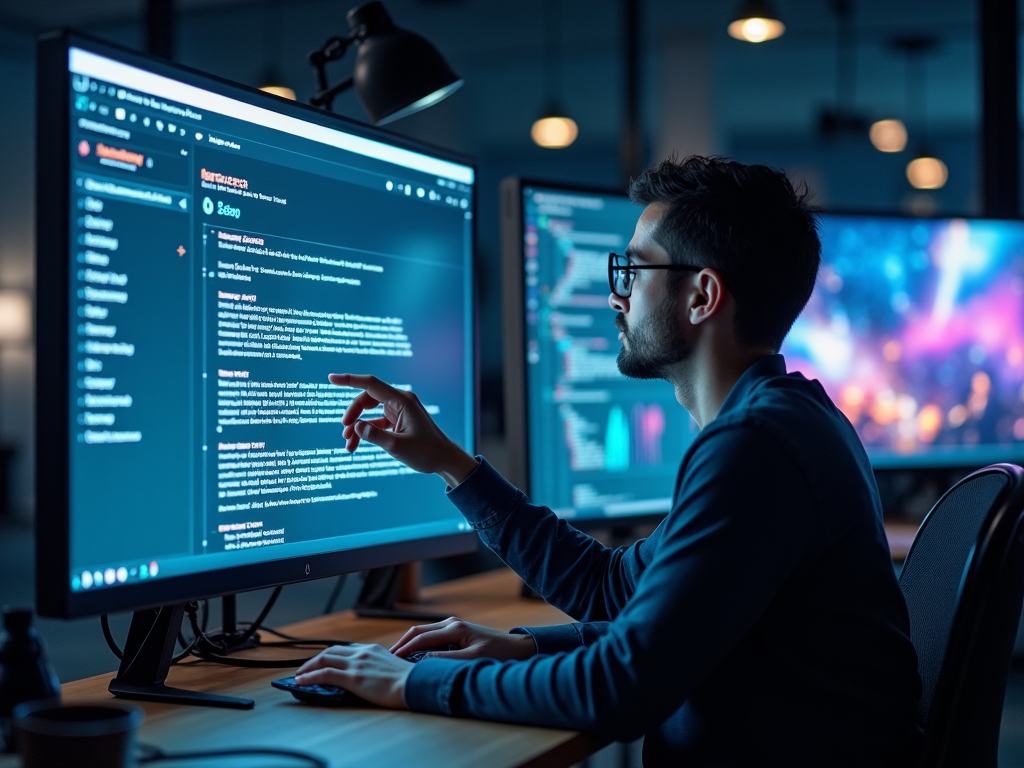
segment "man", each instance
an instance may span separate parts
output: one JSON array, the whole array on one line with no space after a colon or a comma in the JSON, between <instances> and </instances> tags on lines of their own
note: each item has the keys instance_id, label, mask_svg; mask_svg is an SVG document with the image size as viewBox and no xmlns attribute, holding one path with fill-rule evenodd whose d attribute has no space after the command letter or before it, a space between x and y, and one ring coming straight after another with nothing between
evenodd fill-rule
<instances>
[{"instance_id":1,"label":"man","mask_svg":"<svg viewBox=\"0 0 1024 768\"><path fill-rule=\"evenodd\" d=\"M418 471L438 473L449 485L449 496L489 546L538 593L581 623L500 633L454 620L410 630L389 653L376 645L332 648L300 668L299 682L337 684L383 706L593 731L620 741L645 736L644 761L647 766L680 765L906 765L917 761L919 680L905 605L891 566L873 474L857 435L817 382L787 372L778 348L811 293L821 257L815 210L780 171L713 158L693 157L646 171L631 187L632 201L646 206L624 257L610 256L611 304L623 346L617 364L627 377L667 379L702 431L682 459L671 512L650 537L628 548L607 549L508 485L485 461L472 458L443 435L414 397L366 376L331 375L333 383L364 389L342 419L349 451L366 439ZM401 655L454 642L461 649L409 665ZM360 422L360 412L383 402L385 416Z\"/></svg>"}]
</instances>

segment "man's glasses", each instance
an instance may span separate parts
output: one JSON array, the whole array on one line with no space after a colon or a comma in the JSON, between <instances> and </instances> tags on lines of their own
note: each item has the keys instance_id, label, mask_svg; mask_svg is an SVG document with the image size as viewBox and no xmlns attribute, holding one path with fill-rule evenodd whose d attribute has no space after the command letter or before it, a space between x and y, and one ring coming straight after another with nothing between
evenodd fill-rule
<instances>
[{"instance_id":1,"label":"man's glasses","mask_svg":"<svg viewBox=\"0 0 1024 768\"><path fill-rule=\"evenodd\" d=\"M613 253L609 253L608 272L609 285L612 293L621 298L630 298L636 270L651 269L683 270L694 272L701 272L705 267L672 264L658 265L638 265L629 263L629 257Z\"/></svg>"}]
</instances>

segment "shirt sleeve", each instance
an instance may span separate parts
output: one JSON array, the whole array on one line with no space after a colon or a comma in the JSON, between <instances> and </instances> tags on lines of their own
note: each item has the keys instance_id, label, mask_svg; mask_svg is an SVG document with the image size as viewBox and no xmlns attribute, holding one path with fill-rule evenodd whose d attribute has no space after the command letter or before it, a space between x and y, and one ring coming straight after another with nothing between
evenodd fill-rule
<instances>
[{"instance_id":1,"label":"shirt sleeve","mask_svg":"<svg viewBox=\"0 0 1024 768\"><path fill-rule=\"evenodd\" d=\"M610 624L609 622L589 622L537 627L518 627L510 630L510 634L528 634L533 638L539 654L551 654L570 651L578 647L589 645L605 634Z\"/></svg>"},{"instance_id":2,"label":"shirt sleeve","mask_svg":"<svg viewBox=\"0 0 1024 768\"><path fill-rule=\"evenodd\" d=\"M629 547L608 548L556 516L548 507L532 504L524 494L506 481L486 460L481 458L479 466L458 486L448 491L448 496L475 529L486 546L493 551L537 593L549 603L574 618L585 621L604 621L615 617L633 594L637 581L654 547L643 540Z\"/></svg>"},{"instance_id":3,"label":"shirt sleeve","mask_svg":"<svg viewBox=\"0 0 1024 768\"><path fill-rule=\"evenodd\" d=\"M755 426L731 426L709 434L685 462L675 504L653 558L627 605L592 644L578 644L574 650L517 661L427 659L417 665L407 679L406 702L411 709L528 724L598 732L617 740L632 740L658 725L679 708L760 618L785 581L806 558L817 535L817 507L810 484L781 444Z\"/></svg>"}]
</instances>

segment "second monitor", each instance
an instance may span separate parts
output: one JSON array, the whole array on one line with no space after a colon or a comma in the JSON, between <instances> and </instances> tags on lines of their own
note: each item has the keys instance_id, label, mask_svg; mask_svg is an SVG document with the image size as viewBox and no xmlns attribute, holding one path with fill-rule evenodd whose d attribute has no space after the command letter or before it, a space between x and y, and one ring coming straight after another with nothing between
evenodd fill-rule
<instances>
[{"instance_id":1,"label":"second monitor","mask_svg":"<svg viewBox=\"0 0 1024 768\"><path fill-rule=\"evenodd\" d=\"M626 249L640 212L622 193L558 186L514 178L502 183L502 224L505 312L505 387L507 436L510 450L510 479L534 498L575 523L604 521L609 525L667 514L680 458L697 434L697 426L675 399L674 389L667 382L629 379L620 374L616 362L620 347L614 312L608 304L607 253Z\"/></svg>"}]
</instances>

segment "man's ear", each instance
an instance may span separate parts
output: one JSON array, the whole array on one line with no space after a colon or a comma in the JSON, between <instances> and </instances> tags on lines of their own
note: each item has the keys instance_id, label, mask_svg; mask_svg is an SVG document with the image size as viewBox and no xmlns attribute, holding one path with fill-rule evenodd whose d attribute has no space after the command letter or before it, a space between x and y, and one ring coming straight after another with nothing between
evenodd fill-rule
<instances>
[{"instance_id":1,"label":"man's ear","mask_svg":"<svg viewBox=\"0 0 1024 768\"><path fill-rule=\"evenodd\" d=\"M696 274L695 278L691 283L687 308L687 318L692 324L696 325L713 317L721 312L727 299L725 287L720 275L715 270L708 268Z\"/></svg>"}]
</instances>

